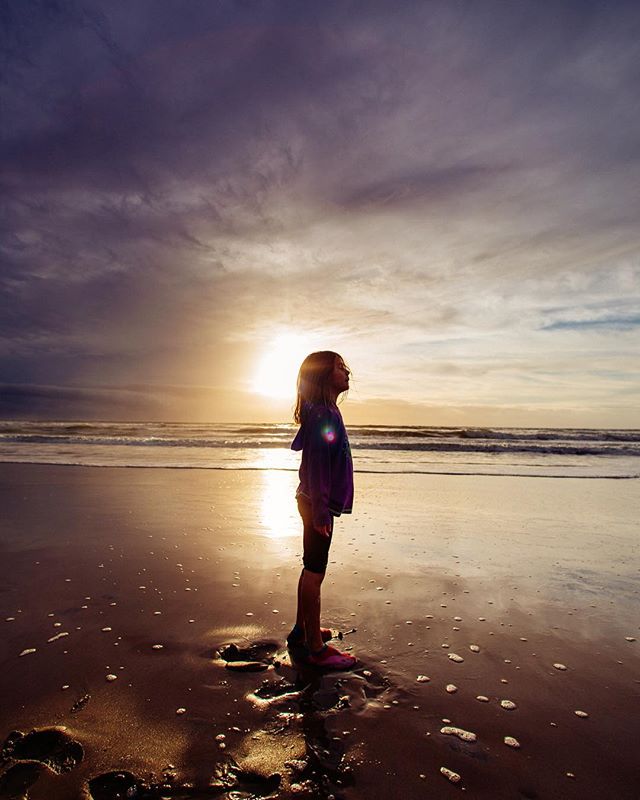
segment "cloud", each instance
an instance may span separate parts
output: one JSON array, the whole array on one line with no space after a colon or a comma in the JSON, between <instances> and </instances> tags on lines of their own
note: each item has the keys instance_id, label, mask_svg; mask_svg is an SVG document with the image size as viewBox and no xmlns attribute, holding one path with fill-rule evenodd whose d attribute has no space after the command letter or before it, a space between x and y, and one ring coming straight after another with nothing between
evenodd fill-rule
<instances>
[{"instance_id":1,"label":"cloud","mask_svg":"<svg viewBox=\"0 0 640 800\"><path fill-rule=\"evenodd\" d=\"M538 398L557 391L545 377L551 347L559 370L581 363L567 390L601 403L611 385L575 356L578 350L597 360L605 350L632 387L640 271L639 199L640 159L636 72L638 9L634 3L561 3L542 11L538 4L372 2L360 8L340 3L187 4L141 3L62 2L9 3L3 25L5 68L0 90L7 122L0 143L0 181L5 199L0 256L0 368L6 383L44 385L208 384L240 390L264 341L283 326L308 331L340 348L360 369L364 396L386 397L407 391L416 399L511 395L525 399L539 374Z\"/></svg>"}]
</instances>

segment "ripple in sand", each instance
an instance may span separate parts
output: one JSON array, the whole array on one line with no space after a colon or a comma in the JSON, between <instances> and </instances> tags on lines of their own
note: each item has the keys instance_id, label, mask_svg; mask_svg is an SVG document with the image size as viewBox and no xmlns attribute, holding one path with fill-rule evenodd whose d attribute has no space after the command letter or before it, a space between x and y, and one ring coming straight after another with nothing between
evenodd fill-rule
<instances>
[{"instance_id":1,"label":"ripple in sand","mask_svg":"<svg viewBox=\"0 0 640 800\"><path fill-rule=\"evenodd\" d=\"M448 658L456 663L460 663L464 662L464 658L459 655L455 653L448 653Z\"/></svg>"},{"instance_id":2,"label":"ripple in sand","mask_svg":"<svg viewBox=\"0 0 640 800\"><path fill-rule=\"evenodd\" d=\"M480 652L480 648L478 645L472 644L470 645L469 646L469 650L475 653L476 653Z\"/></svg>"},{"instance_id":3,"label":"ripple in sand","mask_svg":"<svg viewBox=\"0 0 640 800\"><path fill-rule=\"evenodd\" d=\"M565 671L568 669L567 668L564 664L560 663L554 663L553 666L556 669L560 671Z\"/></svg>"},{"instance_id":4,"label":"ripple in sand","mask_svg":"<svg viewBox=\"0 0 640 800\"><path fill-rule=\"evenodd\" d=\"M479 701L485 703L489 702L489 698L487 696L481 695L479 695L475 698Z\"/></svg>"},{"instance_id":5,"label":"ripple in sand","mask_svg":"<svg viewBox=\"0 0 640 800\"><path fill-rule=\"evenodd\" d=\"M440 770L441 774L445 776L450 782L455 783L459 783L462 777L457 773L445 767L441 767Z\"/></svg>"},{"instance_id":6,"label":"ripple in sand","mask_svg":"<svg viewBox=\"0 0 640 800\"><path fill-rule=\"evenodd\" d=\"M19 655L21 657L30 654L34 653L38 650L35 648L27 648L22 651Z\"/></svg>"},{"instance_id":7,"label":"ripple in sand","mask_svg":"<svg viewBox=\"0 0 640 800\"><path fill-rule=\"evenodd\" d=\"M440 731L442 734L455 736L463 741L469 742L473 742L477 741L477 735L474 733L457 727L445 725Z\"/></svg>"},{"instance_id":8,"label":"ripple in sand","mask_svg":"<svg viewBox=\"0 0 640 800\"><path fill-rule=\"evenodd\" d=\"M517 707L516 703L510 700L506 699L500 701L500 704L503 709L510 710L515 710Z\"/></svg>"},{"instance_id":9,"label":"ripple in sand","mask_svg":"<svg viewBox=\"0 0 640 800\"><path fill-rule=\"evenodd\" d=\"M581 718L588 718L589 716L590 715L586 712L579 710L574 711L575 715Z\"/></svg>"},{"instance_id":10,"label":"ripple in sand","mask_svg":"<svg viewBox=\"0 0 640 800\"><path fill-rule=\"evenodd\" d=\"M519 744L518 740L513 737L509 736L504 736L504 744L515 749L517 749L521 747L520 742Z\"/></svg>"},{"instance_id":11,"label":"ripple in sand","mask_svg":"<svg viewBox=\"0 0 640 800\"><path fill-rule=\"evenodd\" d=\"M445 688L448 693L452 694L457 692L458 691L458 687L456 685L452 684L448 684Z\"/></svg>"}]
</instances>

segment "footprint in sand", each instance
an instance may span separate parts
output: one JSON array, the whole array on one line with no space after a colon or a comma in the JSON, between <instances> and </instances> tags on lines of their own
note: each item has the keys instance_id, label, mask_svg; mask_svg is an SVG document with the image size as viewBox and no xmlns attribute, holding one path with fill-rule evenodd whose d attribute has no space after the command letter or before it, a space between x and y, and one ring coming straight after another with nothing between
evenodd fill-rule
<instances>
[{"instance_id":1,"label":"footprint in sand","mask_svg":"<svg viewBox=\"0 0 640 800\"><path fill-rule=\"evenodd\" d=\"M70 771L80 763L85 755L82 745L60 729L50 728L39 730L34 730L27 734L17 731L11 732L3 744L0 754L0 762L8 767L0 776L0 797L21 800L28 796L28 791L45 769L58 774Z\"/></svg>"},{"instance_id":2,"label":"footprint in sand","mask_svg":"<svg viewBox=\"0 0 640 800\"><path fill-rule=\"evenodd\" d=\"M39 730L34 730L27 734L16 731L11 733L2 746L1 757L3 761L7 760L36 762L45 766L57 774L69 771L78 765L84 757L84 751L81 744L73 739L63 730L56 728L50 728Z\"/></svg>"},{"instance_id":3,"label":"footprint in sand","mask_svg":"<svg viewBox=\"0 0 640 800\"><path fill-rule=\"evenodd\" d=\"M274 655L278 649L277 644L270 642L258 642L241 645L232 642L224 645L217 652L219 659L223 661L226 668L233 671L245 672L264 671L273 665L275 660Z\"/></svg>"}]
</instances>

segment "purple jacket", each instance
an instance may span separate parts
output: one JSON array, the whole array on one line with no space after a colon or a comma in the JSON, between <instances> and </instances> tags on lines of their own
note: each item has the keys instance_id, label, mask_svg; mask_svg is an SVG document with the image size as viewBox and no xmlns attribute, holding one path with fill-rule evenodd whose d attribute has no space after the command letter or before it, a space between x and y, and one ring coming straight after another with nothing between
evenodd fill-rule
<instances>
[{"instance_id":1,"label":"purple jacket","mask_svg":"<svg viewBox=\"0 0 640 800\"><path fill-rule=\"evenodd\" d=\"M314 526L319 527L330 524L332 515L338 517L342 513L351 513L354 493L353 480L353 468L348 436L338 407L307 403L303 408L301 426L291 446L294 451L302 451L302 458L299 472L300 482L295 496L302 495L311 501Z\"/></svg>"}]
</instances>

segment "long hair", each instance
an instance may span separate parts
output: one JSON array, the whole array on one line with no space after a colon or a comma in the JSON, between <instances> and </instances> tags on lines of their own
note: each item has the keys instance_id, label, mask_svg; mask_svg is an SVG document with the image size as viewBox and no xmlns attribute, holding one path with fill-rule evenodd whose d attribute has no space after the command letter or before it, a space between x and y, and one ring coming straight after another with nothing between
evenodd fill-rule
<instances>
[{"instance_id":1,"label":"long hair","mask_svg":"<svg viewBox=\"0 0 640 800\"><path fill-rule=\"evenodd\" d=\"M297 380L297 398L294 413L294 419L299 425L302 421L302 414L305 403L322 404L328 406L333 404L330 379L337 359L342 357L332 351L318 351L310 354L304 359L300 367Z\"/></svg>"}]
</instances>

